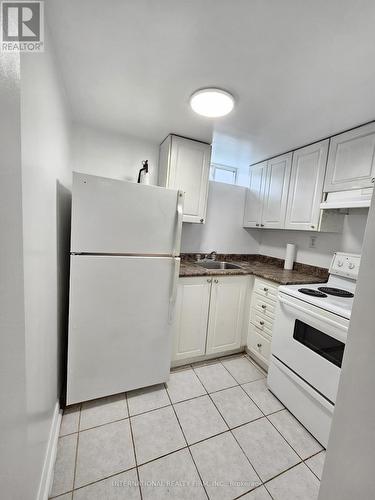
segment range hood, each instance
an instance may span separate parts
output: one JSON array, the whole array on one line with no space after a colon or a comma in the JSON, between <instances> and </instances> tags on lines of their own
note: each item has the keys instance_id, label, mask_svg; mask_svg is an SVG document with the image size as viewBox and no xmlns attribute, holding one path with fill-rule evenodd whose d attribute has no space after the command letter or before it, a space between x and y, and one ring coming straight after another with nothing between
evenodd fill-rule
<instances>
[{"instance_id":1,"label":"range hood","mask_svg":"<svg viewBox=\"0 0 375 500\"><path fill-rule=\"evenodd\" d=\"M370 207L373 192L373 188L365 188L361 189L357 189L344 191L332 192L324 193L323 201L320 205L320 209L334 209L357 208L366 208Z\"/></svg>"}]
</instances>

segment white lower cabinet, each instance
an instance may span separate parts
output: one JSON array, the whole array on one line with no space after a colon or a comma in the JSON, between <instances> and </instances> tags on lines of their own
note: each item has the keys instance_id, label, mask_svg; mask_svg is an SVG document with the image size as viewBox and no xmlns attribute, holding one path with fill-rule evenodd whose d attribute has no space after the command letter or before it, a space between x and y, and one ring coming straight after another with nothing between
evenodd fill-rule
<instances>
[{"instance_id":1,"label":"white lower cabinet","mask_svg":"<svg viewBox=\"0 0 375 500\"><path fill-rule=\"evenodd\" d=\"M220 353L239 348L241 344L245 302L248 282L247 278L242 276L227 276L213 279L211 294L207 339L206 354Z\"/></svg>"},{"instance_id":2,"label":"white lower cabinet","mask_svg":"<svg viewBox=\"0 0 375 500\"><path fill-rule=\"evenodd\" d=\"M245 322L246 304L249 286L249 276L237 276L209 277L188 277L179 279L174 327L172 363L177 363L184 360L191 360L205 356L228 352L238 349L243 345L242 336Z\"/></svg>"},{"instance_id":3,"label":"white lower cabinet","mask_svg":"<svg viewBox=\"0 0 375 500\"><path fill-rule=\"evenodd\" d=\"M278 286L272 282L258 278L256 277L251 298L248 331L247 346L251 353L264 367L268 367L271 350L271 345L272 333L276 307Z\"/></svg>"},{"instance_id":4,"label":"white lower cabinet","mask_svg":"<svg viewBox=\"0 0 375 500\"><path fill-rule=\"evenodd\" d=\"M180 278L178 285L173 342L173 355L172 360L177 361L191 358L205 354L206 346L206 337L210 299L211 287L211 280L204 277L195 277L193 278Z\"/></svg>"}]
</instances>

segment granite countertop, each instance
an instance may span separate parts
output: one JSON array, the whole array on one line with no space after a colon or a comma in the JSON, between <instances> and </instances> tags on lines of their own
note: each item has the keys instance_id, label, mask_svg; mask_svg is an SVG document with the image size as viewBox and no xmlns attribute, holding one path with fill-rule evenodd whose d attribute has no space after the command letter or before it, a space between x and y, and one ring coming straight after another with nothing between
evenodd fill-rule
<instances>
[{"instance_id":1,"label":"granite countertop","mask_svg":"<svg viewBox=\"0 0 375 500\"><path fill-rule=\"evenodd\" d=\"M241 266L241 269L227 269L223 270L211 269L206 269L196 263L195 254L182 254L181 258L180 277L236 275L252 275L284 285L293 284L323 283L327 281L328 277L328 269L308 265L299 263L295 263L293 270L283 270L284 260L261 255L231 254L226 255L222 254L218 254L216 260L229 262Z\"/></svg>"}]
</instances>

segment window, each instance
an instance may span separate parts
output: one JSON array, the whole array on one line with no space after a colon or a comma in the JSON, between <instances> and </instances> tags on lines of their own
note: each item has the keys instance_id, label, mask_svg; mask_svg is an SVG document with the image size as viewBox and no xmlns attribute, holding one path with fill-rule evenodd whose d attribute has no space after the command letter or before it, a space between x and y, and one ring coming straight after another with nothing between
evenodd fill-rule
<instances>
[{"instance_id":1,"label":"window","mask_svg":"<svg viewBox=\"0 0 375 500\"><path fill-rule=\"evenodd\" d=\"M211 164L211 172L210 179L217 182L221 182L231 184L236 184L237 180L237 168L224 165L216 164Z\"/></svg>"}]
</instances>

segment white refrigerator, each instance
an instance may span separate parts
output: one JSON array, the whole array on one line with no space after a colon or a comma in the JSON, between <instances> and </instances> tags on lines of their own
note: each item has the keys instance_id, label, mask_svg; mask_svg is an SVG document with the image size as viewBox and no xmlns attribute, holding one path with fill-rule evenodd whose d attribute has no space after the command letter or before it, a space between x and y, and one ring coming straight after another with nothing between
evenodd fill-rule
<instances>
[{"instance_id":1,"label":"white refrigerator","mask_svg":"<svg viewBox=\"0 0 375 500\"><path fill-rule=\"evenodd\" d=\"M180 248L183 208L183 192L78 173L73 173L72 205L71 254L67 379L67 405L168 381L171 356L171 341L170 334L180 262Z\"/></svg>"}]
</instances>

